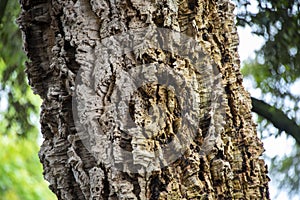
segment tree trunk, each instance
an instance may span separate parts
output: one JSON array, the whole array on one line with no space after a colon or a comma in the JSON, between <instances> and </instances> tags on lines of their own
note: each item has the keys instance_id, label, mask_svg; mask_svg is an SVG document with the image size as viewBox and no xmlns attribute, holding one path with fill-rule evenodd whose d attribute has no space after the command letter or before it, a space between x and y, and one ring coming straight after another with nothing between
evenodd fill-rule
<instances>
[{"instance_id":1,"label":"tree trunk","mask_svg":"<svg viewBox=\"0 0 300 200\"><path fill-rule=\"evenodd\" d=\"M24 33L25 49L30 60L27 64L27 72L30 84L43 101L40 121L44 138L39 155L44 167L44 178L49 181L51 190L57 195L58 199L156 199L269 199L267 169L264 161L259 158L263 151L263 146L256 134L256 129L251 117L251 102L249 94L243 89L237 50L238 41L233 12L234 7L228 0L210 1L206 0L152 1L128 0L124 1L68 0L21 0L22 8L19 24Z\"/></svg>"}]
</instances>

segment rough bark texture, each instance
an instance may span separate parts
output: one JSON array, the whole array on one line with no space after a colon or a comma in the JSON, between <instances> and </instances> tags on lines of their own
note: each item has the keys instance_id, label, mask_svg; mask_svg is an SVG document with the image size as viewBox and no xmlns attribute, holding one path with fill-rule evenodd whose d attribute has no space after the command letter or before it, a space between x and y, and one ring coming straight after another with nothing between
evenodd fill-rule
<instances>
[{"instance_id":1,"label":"rough bark texture","mask_svg":"<svg viewBox=\"0 0 300 200\"><path fill-rule=\"evenodd\" d=\"M251 103L249 94L242 87L242 77L239 70L239 58L237 52L238 38L234 22L233 6L229 1L189 0L174 1L170 0L152 1L127 0L122 1L102 0L20 0L23 10L19 20L20 26L24 33L25 49L30 60L27 64L27 73L33 90L43 98L41 117L42 132L45 139L40 149L40 158L44 168L45 179L49 181L51 190L57 195L58 199L214 199L269 199L267 169L264 161L259 158L263 151L263 146L256 134L255 125L251 118ZM147 127L147 108L159 106L162 112L155 110L151 111L158 121L154 123L162 126L164 130L160 132L146 144L141 144L138 137L129 136L118 127L109 110L100 110L96 121L87 118L85 124L88 130L98 132L94 138L82 138L80 131L76 130L72 114L72 97L80 92L80 87L75 88L75 78L79 69L84 69L85 73L95 78L95 88L98 92L96 96L92 94L84 100L93 111L94 102L98 102L97 106L107 105L118 97L115 93L115 87L124 86L118 90L130 90L130 81L123 80L125 72L140 63L164 63L165 71L171 69L186 78L186 82L198 81L198 88L191 94L200 98L195 108L199 108L200 128L187 149L178 159L159 170L153 159L153 148L159 148L167 143L168 138L175 138L174 133L183 120L178 113L180 103L170 88L153 85L144 85L133 98L135 103L129 106L129 116L140 127ZM106 37L131 30L155 25L170 29L193 37L201 46L205 54L209 56L221 75L222 86L226 94L221 102L225 109L226 117L212 112L212 102L208 101L211 88L205 88L207 73L214 73L211 69L193 73L186 61L160 49L147 49L142 52L126 53L120 60L111 61L109 55L103 55L99 45ZM205 145L205 137L210 134L209 126L215 122L214 134L217 141ZM118 152L119 147L132 153L132 158L125 160ZM93 68L100 58L108 61L107 68ZM153 170L149 172L142 170L144 165L153 163ZM84 73L81 76L82 87L89 85ZM130 172L132 165L140 165L138 173ZM112 158L115 165L120 165L121 171L110 166ZM83 140L94 141L90 147L86 147ZM181 134L182 138L189 131L187 126ZM96 130L94 123L100 124L102 131ZM189 90L181 91L183 95L189 95ZM203 61L202 65L208 64L212 61ZM90 92L84 87L84 92ZM149 75L150 72L142 72Z\"/></svg>"}]
</instances>

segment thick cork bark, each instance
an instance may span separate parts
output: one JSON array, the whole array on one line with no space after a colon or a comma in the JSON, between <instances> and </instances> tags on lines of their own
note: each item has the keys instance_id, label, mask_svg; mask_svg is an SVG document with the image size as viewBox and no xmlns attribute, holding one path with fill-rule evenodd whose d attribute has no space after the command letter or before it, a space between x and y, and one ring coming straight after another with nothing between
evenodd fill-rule
<instances>
[{"instance_id":1,"label":"thick cork bark","mask_svg":"<svg viewBox=\"0 0 300 200\"><path fill-rule=\"evenodd\" d=\"M256 129L251 117L251 98L242 85L242 78L237 50L238 38L233 15L234 6L228 0L178 0L147 1L133 0L21 0L22 13L19 19L20 26L24 33L25 49L30 60L27 64L27 72L30 84L34 90L43 100L40 122L44 139L39 155L44 168L45 179L49 181L51 190L61 199L70 200L101 199L269 199L268 186L267 167L260 157L264 149L256 133ZM127 41L133 49L129 51L123 51L121 56L114 55ZM154 42L160 40L159 44L172 44L164 49ZM171 35L180 32L180 40ZM143 47L134 46L141 43L147 44ZM123 36L116 39L117 34ZM138 87L134 87L137 79ZM190 108L185 110L184 105Z\"/></svg>"}]
</instances>

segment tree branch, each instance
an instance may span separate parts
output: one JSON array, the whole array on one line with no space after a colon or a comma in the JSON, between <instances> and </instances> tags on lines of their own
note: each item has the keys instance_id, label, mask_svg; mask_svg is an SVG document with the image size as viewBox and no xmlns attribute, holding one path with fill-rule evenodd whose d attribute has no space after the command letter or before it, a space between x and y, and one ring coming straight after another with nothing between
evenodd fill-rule
<instances>
[{"instance_id":1,"label":"tree branch","mask_svg":"<svg viewBox=\"0 0 300 200\"><path fill-rule=\"evenodd\" d=\"M300 126L297 125L294 121L287 117L283 111L278 109L273 106L272 106L261 100L259 100L253 97L251 97L252 101L252 111L263 117L271 122L274 126L280 130L284 131L289 135L290 135L295 139L298 144L300 144Z\"/></svg>"}]
</instances>

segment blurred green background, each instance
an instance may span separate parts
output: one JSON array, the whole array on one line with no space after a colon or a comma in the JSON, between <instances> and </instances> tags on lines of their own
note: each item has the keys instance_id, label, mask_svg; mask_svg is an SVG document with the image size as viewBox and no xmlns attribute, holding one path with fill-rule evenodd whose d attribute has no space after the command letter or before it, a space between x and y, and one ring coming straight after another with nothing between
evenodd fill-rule
<instances>
[{"instance_id":1,"label":"blurred green background","mask_svg":"<svg viewBox=\"0 0 300 200\"><path fill-rule=\"evenodd\" d=\"M41 140L38 127L38 123L39 109L41 102L39 96L33 94L29 86L24 72L25 68L24 65L26 57L22 49L22 36L15 21L18 16L20 9L19 4L17 0L0 0L0 200L52 200L56 199L55 195L48 189L48 183L43 179L42 170L42 166L39 161L38 155L39 147Z\"/></svg>"},{"instance_id":2,"label":"blurred green background","mask_svg":"<svg viewBox=\"0 0 300 200\"><path fill-rule=\"evenodd\" d=\"M38 156L39 146L42 140L38 127L39 109L41 102L40 98L32 93L24 73L26 57L22 49L22 38L16 22L20 10L18 0L0 0L0 149L0 200L24 200L57 199L48 188L47 182L43 180L42 169ZM276 117L280 118L282 113L291 121L297 125L300 135L300 115L299 111L300 103L300 20L300 0L233 0L237 5L237 26L251 28L253 34L262 38L264 42L253 58L242 63L242 70L246 81L250 82L258 93L257 98L269 106L269 110ZM271 144L282 151L282 155L263 156L270 164L270 175L273 183L276 187L276 194L271 195L275 200L277 194L284 192L286 198L300 199L300 145L293 134L275 124L264 117L256 116L260 136L267 145L268 138L287 138L291 143L288 150L282 147L280 141Z\"/></svg>"}]
</instances>

